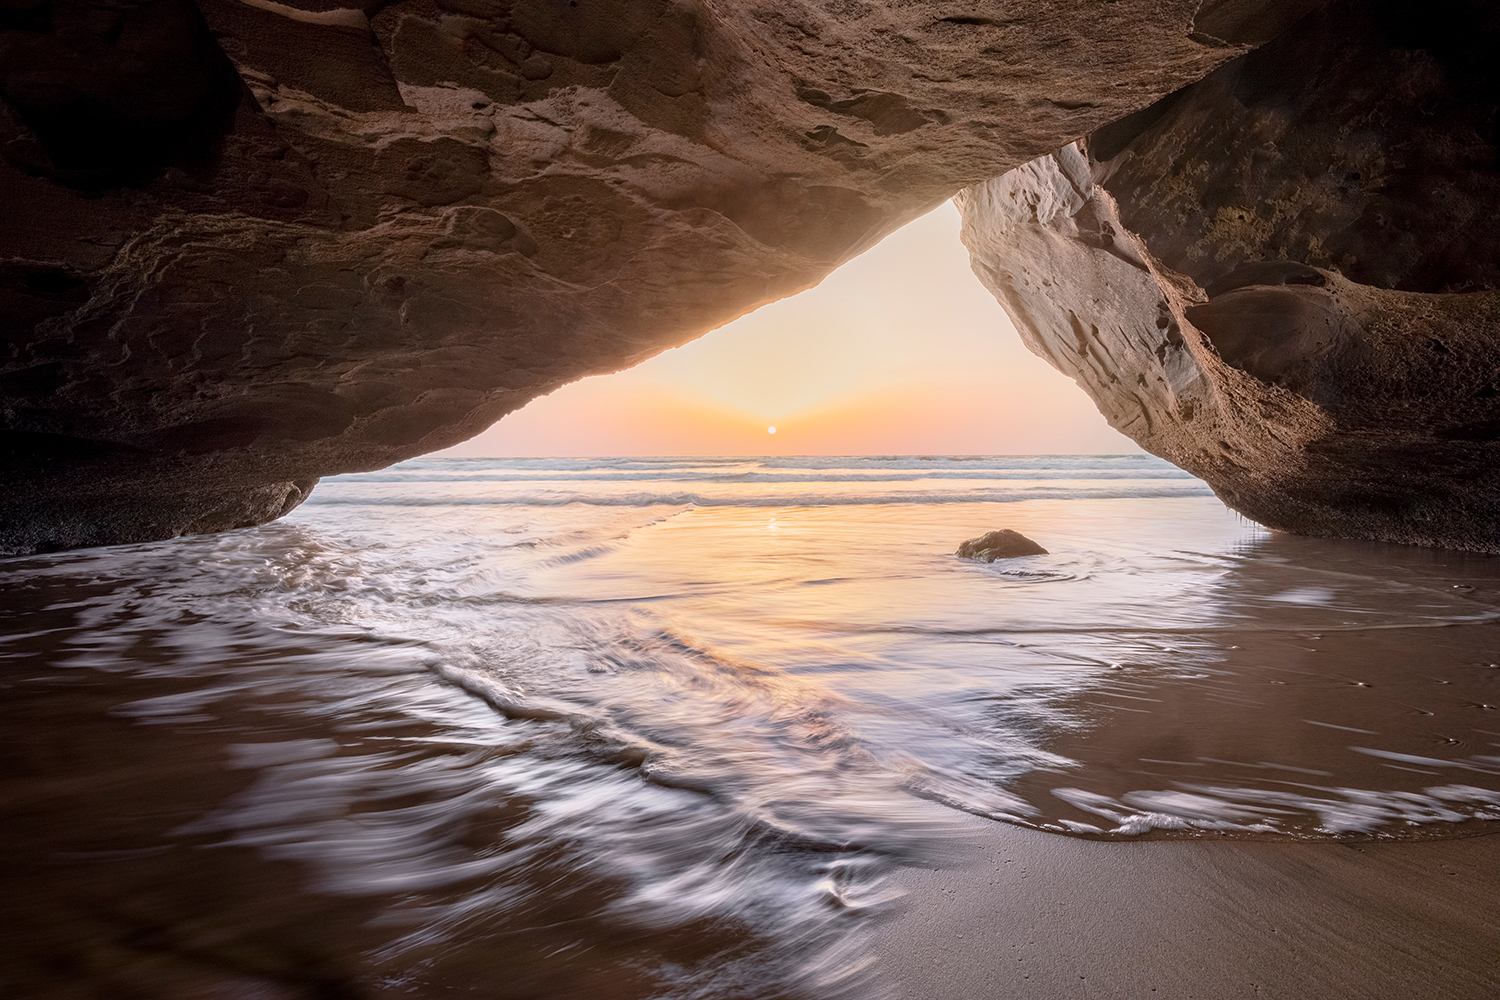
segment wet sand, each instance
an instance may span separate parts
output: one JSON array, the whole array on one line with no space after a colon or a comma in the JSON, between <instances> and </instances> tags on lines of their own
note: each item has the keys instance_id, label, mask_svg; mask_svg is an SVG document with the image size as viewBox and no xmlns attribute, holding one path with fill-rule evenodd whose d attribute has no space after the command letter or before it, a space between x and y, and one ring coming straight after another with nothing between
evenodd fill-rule
<instances>
[{"instance_id":1,"label":"wet sand","mask_svg":"<svg viewBox=\"0 0 1500 1000\"><path fill-rule=\"evenodd\" d=\"M1443 628L1242 631L1203 681L1131 681L1085 693L1087 702L1103 706L1111 690L1161 702L1149 716L1130 709L1058 738L1052 748L1087 765L1070 779L1118 804L1121 788L1182 789L1195 760L1243 768L1246 786L1298 788L1312 804L1327 796L1321 836L1304 820L1298 838L1155 829L1144 837L1077 838L971 817L965 859L945 867L908 867L890 877L905 893L903 913L880 930L878 975L894 1000L958 1000L1094 998L1345 1000L1492 1000L1500 995L1500 834L1494 819L1451 824L1439 840L1419 816L1433 804L1430 786L1489 779L1500 671L1491 666L1500 631L1488 622ZM1414 578L1433 577L1432 593L1440 593L1453 556L1396 549ZM1332 576L1342 555L1363 556L1363 546L1278 538L1282 550L1315 549ZM1487 560L1469 560L1462 587L1490 603L1496 587ZM1354 745L1382 740L1399 741L1407 757L1351 755ZM1301 765L1295 786L1260 770L1268 760ZM1275 578L1275 564L1256 567Z\"/></svg>"},{"instance_id":2,"label":"wet sand","mask_svg":"<svg viewBox=\"0 0 1500 1000\"><path fill-rule=\"evenodd\" d=\"M1500 836L1421 842L1087 841L975 820L973 856L946 869L907 869L893 877L908 893L904 914L883 929L878 977L898 1000L987 1000L991 998L1337 998L1479 1000L1500 996Z\"/></svg>"},{"instance_id":3,"label":"wet sand","mask_svg":"<svg viewBox=\"0 0 1500 1000\"><path fill-rule=\"evenodd\" d=\"M0 583L0 998L314 1000L479 996L491 1000L988 1000L1001 997L1500 998L1500 562L1491 557L1225 532L1188 499L1024 508L1058 518L1052 582L1021 583L933 547L931 511L708 513L600 550L594 519L563 512L537 530L574 539L533 557L547 571L512 595L507 554L534 552L503 533L470 551L492 511L417 521L407 506L382 522L393 544L289 523L243 533L5 564ZM680 596L666 644L585 609L635 594ZM488 664L542 697L495 703L449 667ZM905 530L901 559L887 545L854 561L872 522ZM557 703L609 710L620 729L570 721ZM697 655L692 636L709 636L736 656ZM762 822L767 804L809 827Z\"/></svg>"}]
</instances>

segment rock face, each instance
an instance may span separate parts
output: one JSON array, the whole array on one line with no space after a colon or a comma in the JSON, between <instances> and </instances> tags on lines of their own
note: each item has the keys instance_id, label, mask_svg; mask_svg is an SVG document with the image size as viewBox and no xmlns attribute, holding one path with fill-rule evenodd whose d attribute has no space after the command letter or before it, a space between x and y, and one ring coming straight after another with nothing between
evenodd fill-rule
<instances>
[{"instance_id":1,"label":"rock face","mask_svg":"<svg viewBox=\"0 0 1500 1000\"><path fill-rule=\"evenodd\" d=\"M534 397L587 374L618 370L814 282L883 235L963 187L994 176L1199 79L1314 5L1304 0L1128 0L1092 5L1020 2L874 4L851 0L401 0L347 8L316 0L6 0L0 14L0 477L0 553L147 539L265 522L301 502L321 474L370 469L460 441Z\"/></svg>"},{"instance_id":2,"label":"rock face","mask_svg":"<svg viewBox=\"0 0 1500 1000\"><path fill-rule=\"evenodd\" d=\"M1327 5L1275 40L1145 111L962 194L965 238L976 272L1004 304L1029 346L1088 390L1111 423L1147 448L1207 480L1229 505L1267 526L1298 532L1500 552L1500 237L1492 219L1500 205L1496 123L1500 91L1490 58L1500 40L1500 16L1492 4L1445 0L1428 6L1346 1Z\"/></svg>"},{"instance_id":3,"label":"rock face","mask_svg":"<svg viewBox=\"0 0 1500 1000\"><path fill-rule=\"evenodd\" d=\"M999 529L961 543L956 553L961 558L973 559L989 563L999 559L1048 554L1047 550L1033 540L1012 529Z\"/></svg>"}]
</instances>

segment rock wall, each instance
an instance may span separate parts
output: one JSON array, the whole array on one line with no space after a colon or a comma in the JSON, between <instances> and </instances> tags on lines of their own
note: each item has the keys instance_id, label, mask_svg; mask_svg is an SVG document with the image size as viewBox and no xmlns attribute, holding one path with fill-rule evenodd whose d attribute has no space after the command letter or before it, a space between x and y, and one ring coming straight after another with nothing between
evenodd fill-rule
<instances>
[{"instance_id":1,"label":"rock wall","mask_svg":"<svg viewBox=\"0 0 1500 1000\"><path fill-rule=\"evenodd\" d=\"M1491 4L1450 0L1420 6L1348 0L1325 6L1270 43L1156 105L961 195L965 238L977 273L1005 306L1030 347L1088 390L1111 423L1143 446L1206 479L1229 505L1265 525L1290 531L1500 552L1500 254L1493 218L1500 205L1497 135L1500 87L1489 60L1500 40L1500 15Z\"/></svg>"},{"instance_id":2,"label":"rock wall","mask_svg":"<svg viewBox=\"0 0 1500 1000\"><path fill-rule=\"evenodd\" d=\"M8 486L0 514L0 553L148 539L263 522L296 506L321 474L370 469L460 441L534 397L584 375L620 369L817 281L849 257L962 187L994 176L1195 81L1312 6L1307 0L1129 0L1083 5L1047 1L877 4L851 0L404 0L341 8L322 0L6 0L0 14L0 473Z\"/></svg>"}]
</instances>

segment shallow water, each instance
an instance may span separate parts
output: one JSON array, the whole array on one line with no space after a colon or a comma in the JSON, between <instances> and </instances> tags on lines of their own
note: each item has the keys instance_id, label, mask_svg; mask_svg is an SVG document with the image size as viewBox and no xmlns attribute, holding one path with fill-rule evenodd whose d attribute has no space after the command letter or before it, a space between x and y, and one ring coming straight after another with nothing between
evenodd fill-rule
<instances>
[{"instance_id":1,"label":"shallow water","mask_svg":"<svg viewBox=\"0 0 1500 1000\"><path fill-rule=\"evenodd\" d=\"M193 995L203 975L319 997L478 991L491 997L878 995L865 973L862 927L887 908L881 877L893 864L942 862L962 826L955 811L1085 837L1442 837L1476 832L1500 817L1499 563L1490 557L1276 536L1227 512L1200 482L1153 458L928 458L895 459L414 461L381 473L329 479L286 521L249 531L3 562L8 852L34 934L11 940L18 993L45 992L68 963L95 963L101 983L156 960L154 996ZM1040 540L1051 554L982 565L953 557L958 541L1003 526Z\"/></svg>"}]
</instances>

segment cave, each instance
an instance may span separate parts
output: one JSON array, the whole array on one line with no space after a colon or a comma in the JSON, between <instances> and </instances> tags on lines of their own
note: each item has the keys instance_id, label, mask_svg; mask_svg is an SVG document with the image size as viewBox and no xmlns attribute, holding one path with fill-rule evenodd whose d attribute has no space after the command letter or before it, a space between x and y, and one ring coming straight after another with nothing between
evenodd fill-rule
<instances>
[{"instance_id":1,"label":"cave","mask_svg":"<svg viewBox=\"0 0 1500 1000\"><path fill-rule=\"evenodd\" d=\"M1488 5L1451 0L1416 14L1399 4L1290 2L1110 3L1084 17L1044 4L950 13L940 5L746 4L722 10L685 2L408 2L357 8L228 0L116 4L47 0L11 4L0 19L0 177L8 206L0 225L0 308L7 347L0 369L7 502L0 514L0 550L14 554L161 538L263 523L294 509L322 476L381 467L463 441L536 396L586 375L619 370L811 284L903 223L958 193L975 268L1014 317L1029 345L1081 384L1116 428L1209 482L1235 510L1282 530L1495 551L1493 307L1496 89L1486 61L1497 27Z\"/></svg>"},{"instance_id":2,"label":"cave","mask_svg":"<svg viewBox=\"0 0 1500 1000\"><path fill-rule=\"evenodd\" d=\"M911 0L0 0L0 693L0 994L74 1000L313 1000L477 996L507 1000L972 1000L999 995L1493 997L1500 949L1499 739L1500 505L1500 161L1499 10L1483 0ZM563 385L630 368L808 288L937 206L960 223L969 266L1031 352L1078 385L1110 425L1150 454L818 456L768 468L728 456L607 461L434 458ZM793 438L794 421L753 413L756 440Z\"/></svg>"}]
</instances>

